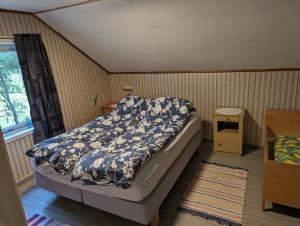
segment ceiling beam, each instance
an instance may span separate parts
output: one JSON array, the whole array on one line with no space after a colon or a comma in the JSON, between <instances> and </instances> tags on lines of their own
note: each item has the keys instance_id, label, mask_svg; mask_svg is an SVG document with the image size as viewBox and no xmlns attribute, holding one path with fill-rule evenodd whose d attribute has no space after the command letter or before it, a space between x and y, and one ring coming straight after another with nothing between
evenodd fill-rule
<instances>
[{"instance_id":1,"label":"ceiling beam","mask_svg":"<svg viewBox=\"0 0 300 226\"><path fill-rule=\"evenodd\" d=\"M35 12L33 13L36 14L46 13L49 12L59 10L67 8L69 8L82 5L91 3L99 1L102 1L100 0L86 0L88 1L78 2L80 3L71 4L59 7L51 8L52 9L43 10Z\"/></svg>"}]
</instances>

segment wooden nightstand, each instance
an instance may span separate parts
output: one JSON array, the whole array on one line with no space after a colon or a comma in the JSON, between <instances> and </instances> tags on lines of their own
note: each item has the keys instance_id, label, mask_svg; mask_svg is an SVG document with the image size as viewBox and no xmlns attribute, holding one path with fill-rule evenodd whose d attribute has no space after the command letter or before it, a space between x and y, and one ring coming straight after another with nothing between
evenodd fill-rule
<instances>
[{"instance_id":1,"label":"wooden nightstand","mask_svg":"<svg viewBox=\"0 0 300 226\"><path fill-rule=\"evenodd\" d=\"M241 109L243 111L239 114L233 115L228 115L222 114L215 112L213 115L213 122L214 144L214 150L216 151L232 153L238 154L242 155L243 139L243 129L244 115L244 111L245 110Z\"/></svg>"},{"instance_id":2,"label":"wooden nightstand","mask_svg":"<svg viewBox=\"0 0 300 226\"><path fill-rule=\"evenodd\" d=\"M106 104L102 106L102 114L104 114L108 113L112 111L116 105L115 103L108 103L110 104Z\"/></svg>"}]
</instances>

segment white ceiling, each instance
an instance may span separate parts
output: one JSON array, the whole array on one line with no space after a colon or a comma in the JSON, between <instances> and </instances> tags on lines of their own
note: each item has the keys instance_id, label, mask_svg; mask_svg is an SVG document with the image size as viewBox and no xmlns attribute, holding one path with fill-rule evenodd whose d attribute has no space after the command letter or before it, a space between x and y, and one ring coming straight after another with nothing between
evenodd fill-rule
<instances>
[{"instance_id":1,"label":"white ceiling","mask_svg":"<svg viewBox=\"0 0 300 226\"><path fill-rule=\"evenodd\" d=\"M300 67L300 31L299 27L300 15L299 11L300 5L300 0L253 0L249 1L237 0L140 0L104 0L96 2L37 15L61 33L90 56L110 71L116 72L129 71L147 71L226 70L239 69ZM49 4L53 2L67 2L65 1L47 1Z\"/></svg>"},{"instance_id":2,"label":"white ceiling","mask_svg":"<svg viewBox=\"0 0 300 226\"><path fill-rule=\"evenodd\" d=\"M0 0L0 8L15 10L23 11L34 12L60 7L67 5L74 4L81 2L83 2L86 0Z\"/></svg>"}]
</instances>

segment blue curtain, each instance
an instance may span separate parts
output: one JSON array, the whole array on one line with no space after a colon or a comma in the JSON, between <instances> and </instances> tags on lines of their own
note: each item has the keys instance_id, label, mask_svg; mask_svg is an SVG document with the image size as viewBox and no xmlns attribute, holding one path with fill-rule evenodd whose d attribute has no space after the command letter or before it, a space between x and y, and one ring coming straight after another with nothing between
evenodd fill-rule
<instances>
[{"instance_id":1,"label":"blue curtain","mask_svg":"<svg viewBox=\"0 0 300 226\"><path fill-rule=\"evenodd\" d=\"M16 34L14 37L16 49L20 63L25 87L30 107L31 118L34 126L34 142L36 143L46 139L60 134L65 132L61 110L53 75L46 50L42 41L40 34Z\"/></svg>"}]
</instances>

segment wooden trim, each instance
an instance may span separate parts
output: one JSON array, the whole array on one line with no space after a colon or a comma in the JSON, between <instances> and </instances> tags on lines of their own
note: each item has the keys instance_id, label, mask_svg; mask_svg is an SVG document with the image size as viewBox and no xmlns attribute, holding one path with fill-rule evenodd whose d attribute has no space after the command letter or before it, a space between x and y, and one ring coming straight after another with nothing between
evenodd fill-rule
<instances>
[{"instance_id":1,"label":"wooden trim","mask_svg":"<svg viewBox=\"0 0 300 226\"><path fill-rule=\"evenodd\" d=\"M218 70L196 70L176 71L138 71L134 72L130 71L120 72L109 72L109 74L172 74L177 73L175 74L186 73L223 73L242 72L260 72L279 71L300 71L300 68L265 68L263 69L238 69Z\"/></svg>"},{"instance_id":2,"label":"wooden trim","mask_svg":"<svg viewBox=\"0 0 300 226\"><path fill-rule=\"evenodd\" d=\"M0 39L14 39L14 37L12 36L0 36Z\"/></svg>"},{"instance_id":3,"label":"wooden trim","mask_svg":"<svg viewBox=\"0 0 300 226\"><path fill-rule=\"evenodd\" d=\"M20 180L16 182L17 186L20 186L30 180L34 178L34 174L32 172L31 174Z\"/></svg>"},{"instance_id":4,"label":"wooden trim","mask_svg":"<svg viewBox=\"0 0 300 226\"><path fill-rule=\"evenodd\" d=\"M34 12L24 11L18 10L14 10L2 8L0 8L0 12L15 13L19 14L23 14L32 15L33 13Z\"/></svg>"},{"instance_id":5,"label":"wooden trim","mask_svg":"<svg viewBox=\"0 0 300 226\"><path fill-rule=\"evenodd\" d=\"M51 9L43 10L35 12L33 13L35 14L39 14L49 12L63 9L73 7L82 5L95 2L100 1L102 0L86 0L88 1L78 2L80 3L71 4L63 6L57 7Z\"/></svg>"}]
</instances>

